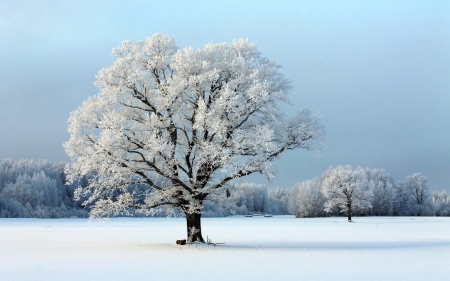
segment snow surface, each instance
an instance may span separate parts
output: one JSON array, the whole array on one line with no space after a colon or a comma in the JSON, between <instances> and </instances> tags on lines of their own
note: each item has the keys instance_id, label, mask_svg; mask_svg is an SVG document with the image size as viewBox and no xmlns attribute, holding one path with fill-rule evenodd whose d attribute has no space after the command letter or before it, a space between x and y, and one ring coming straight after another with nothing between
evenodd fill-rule
<instances>
[{"instance_id":1,"label":"snow surface","mask_svg":"<svg viewBox=\"0 0 450 281\"><path fill-rule=\"evenodd\" d=\"M347 223L345 218L327 218L297 219L291 216L276 216L271 218L251 217L204 218L202 222L204 237L208 236L215 242L226 242L221 246L193 245L182 246L174 244L177 239L184 239L186 230L184 218L116 218L105 221L91 221L84 219L0 219L0 280L200 280L402 280L448 280L450 273L450 218L440 217L354 217L355 223Z\"/></svg>"}]
</instances>

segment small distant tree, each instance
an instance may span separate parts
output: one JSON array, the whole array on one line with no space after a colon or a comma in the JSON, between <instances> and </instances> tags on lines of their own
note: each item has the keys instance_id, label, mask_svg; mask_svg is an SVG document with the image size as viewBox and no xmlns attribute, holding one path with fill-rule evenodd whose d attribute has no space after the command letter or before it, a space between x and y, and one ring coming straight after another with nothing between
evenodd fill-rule
<instances>
[{"instance_id":1,"label":"small distant tree","mask_svg":"<svg viewBox=\"0 0 450 281\"><path fill-rule=\"evenodd\" d=\"M72 113L69 122L70 139L63 145L73 162L66 167L69 183L90 175L88 186L77 189L76 198L87 198L84 204L92 206L91 217L124 214L131 208L149 215L163 208L168 211L174 208L181 210L187 218L187 236L190 241L204 241L201 230L201 216L203 201L225 196L224 186L233 180L255 173L271 176L271 162L285 151L300 148L315 150L323 132L320 118L305 110L291 118L285 119L279 107L280 102L287 101L287 94L291 88L290 82L279 72L279 67L275 62L261 56L255 45L245 40L234 41L231 45L210 43L202 49L187 48L180 50L168 35L156 34L146 40L134 42L126 41L112 52L117 59L112 66L99 72L96 85L100 88L100 93L84 102L81 107Z\"/></svg>"},{"instance_id":2,"label":"small distant tree","mask_svg":"<svg viewBox=\"0 0 450 281\"><path fill-rule=\"evenodd\" d=\"M410 193L410 192L405 186L405 182L403 181L398 181L394 187L395 191L394 202L394 216L413 216L417 214L416 206L417 204L414 198Z\"/></svg>"},{"instance_id":3,"label":"small distant tree","mask_svg":"<svg viewBox=\"0 0 450 281\"><path fill-rule=\"evenodd\" d=\"M368 179L372 183L372 187L373 193L371 214L377 216L390 216L394 215L394 211L395 189L395 182L391 176L381 169L365 169Z\"/></svg>"},{"instance_id":4,"label":"small distant tree","mask_svg":"<svg viewBox=\"0 0 450 281\"><path fill-rule=\"evenodd\" d=\"M433 192L432 196L434 207L434 211L436 216L450 216L450 194L445 190L444 190L440 192Z\"/></svg>"},{"instance_id":5,"label":"small distant tree","mask_svg":"<svg viewBox=\"0 0 450 281\"><path fill-rule=\"evenodd\" d=\"M275 214L285 215L289 214L288 206L289 196L289 192L285 189L281 187L278 187L273 190L269 190L268 195L269 200L270 204L269 205L270 213ZM267 209L266 212L268 212Z\"/></svg>"},{"instance_id":6,"label":"small distant tree","mask_svg":"<svg viewBox=\"0 0 450 281\"><path fill-rule=\"evenodd\" d=\"M428 178L421 173L417 173L406 177L404 184L405 188L409 191L410 195L414 198L416 213L413 215L431 215L433 212L432 200L430 195L428 191Z\"/></svg>"},{"instance_id":7,"label":"small distant tree","mask_svg":"<svg viewBox=\"0 0 450 281\"><path fill-rule=\"evenodd\" d=\"M325 199L321 191L321 185L322 183L321 178L318 177L313 180L309 180L298 183L293 187L291 191L290 202L290 210L297 218L312 217L322 217L326 214L324 210Z\"/></svg>"},{"instance_id":8,"label":"small distant tree","mask_svg":"<svg viewBox=\"0 0 450 281\"><path fill-rule=\"evenodd\" d=\"M351 223L352 215L355 211L371 208L371 203L372 195L371 184L368 180L366 174L362 168L353 169L349 166L339 166L335 168L331 167L325 173L321 191L327 199L324 210L328 212L333 210L333 208L338 207L342 213L346 213L348 218Z\"/></svg>"}]
</instances>

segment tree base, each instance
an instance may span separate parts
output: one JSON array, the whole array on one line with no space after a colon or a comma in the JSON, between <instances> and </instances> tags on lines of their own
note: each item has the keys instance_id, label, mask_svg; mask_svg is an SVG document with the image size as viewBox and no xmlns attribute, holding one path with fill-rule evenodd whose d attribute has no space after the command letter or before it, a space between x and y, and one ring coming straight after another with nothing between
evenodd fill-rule
<instances>
[{"instance_id":1,"label":"tree base","mask_svg":"<svg viewBox=\"0 0 450 281\"><path fill-rule=\"evenodd\" d=\"M187 241L188 243L197 242L205 243L205 241L202 236L201 229L201 214L197 213L193 213L189 214L186 214L187 228Z\"/></svg>"}]
</instances>

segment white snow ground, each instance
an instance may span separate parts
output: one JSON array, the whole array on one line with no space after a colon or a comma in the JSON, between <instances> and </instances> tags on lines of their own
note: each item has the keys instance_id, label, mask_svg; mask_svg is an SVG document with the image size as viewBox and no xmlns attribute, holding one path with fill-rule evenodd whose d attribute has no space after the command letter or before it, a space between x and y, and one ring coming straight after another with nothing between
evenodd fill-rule
<instances>
[{"instance_id":1,"label":"white snow ground","mask_svg":"<svg viewBox=\"0 0 450 281\"><path fill-rule=\"evenodd\" d=\"M290 216L276 216L272 218L252 217L204 218L202 222L204 237L209 236L215 242L226 242L220 246L193 245L181 246L175 244L175 240L185 238L185 222L183 218L116 218L105 222L82 219L0 219L0 281L17 280L176 280L336 280L448 280L450 276L450 218L424 217L356 217L354 223L347 223L345 218L330 218L296 219Z\"/></svg>"}]
</instances>

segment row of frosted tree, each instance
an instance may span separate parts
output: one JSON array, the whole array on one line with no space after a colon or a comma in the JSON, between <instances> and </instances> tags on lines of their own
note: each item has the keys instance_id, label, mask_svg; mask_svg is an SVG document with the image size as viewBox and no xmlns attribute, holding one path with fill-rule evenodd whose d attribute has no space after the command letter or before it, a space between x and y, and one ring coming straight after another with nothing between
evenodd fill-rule
<instances>
[{"instance_id":1,"label":"row of frosted tree","mask_svg":"<svg viewBox=\"0 0 450 281\"><path fill-rule=\"evenodd\" d=\"M5 159L0 162L0 217L41 218L85 217L88 217L88 212L81 208L80 204L73 200L73 196L75 185L65 185L66 182L63 163L55 164L45 160L21 160L16 162L10 159Z\"/></svg>"},{"instance_id":2,"label":"row of frosted tree","mask_svg":"<svg viewBox=\"0 0 450 281\"><path fill-rule=\"evenodd\" d=\"M296 184L291 190L280 188L268 188L260 184L244 183L229 185L218 195L205 202L202 212L205 217L216 217L232 215L245 215L258 213L280 215L293 214L297 217L316 217L349 215L358 216L450 216L450 195L446 191L429 193L426 177L421 174L413 174L401 182L397 182L383 170L354 168L347 166L339 166L327 170L324 174L317 178ZM21 160L16 162L10 159L6 159L0 162L0 217L29 217L44 218L87 217L89 208L82 206L82 200L74 200L74 192L79 185L87 185L88 179L67 186L63 163L56 164L43 160ZM129 212L135 216L146 215L138 212ZM174 215L182 215L176 209ZM163 212L157 215L168 215Z\"/></svg>"},{"instance_id":3,"label":"row of frosted tree","mask_svg":"<svg viewBox=\"0 0 450 281\"><path fill-rule=\"evenodd\" d=\"M428 178L419 172L406 177L404 181L396 181L382 169L371 169L353 168L349 166L338 166L329 168L326 172L312 180L301 182L295 185L291 191L289 203L290 212L297 217L319 217L345 215L350 221L352 216L450 216L450 195L446 190L432 193L428 192Z\"/></svg>"}]
</instances>

